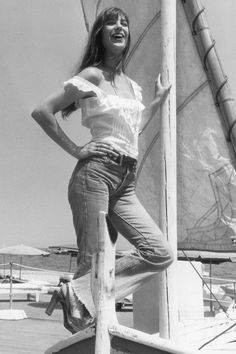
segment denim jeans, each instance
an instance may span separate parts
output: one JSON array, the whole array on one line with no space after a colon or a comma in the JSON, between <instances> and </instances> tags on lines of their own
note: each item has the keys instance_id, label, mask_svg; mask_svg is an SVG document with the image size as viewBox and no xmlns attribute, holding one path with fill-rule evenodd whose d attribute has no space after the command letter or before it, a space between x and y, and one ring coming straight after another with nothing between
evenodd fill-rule
<instances>
[{"instance_id":1,"label":"denim jeans","mask_svg":"<svg viewBox=\"0 0 236 354\"><path fill-rule=\"evenodd\" d=\"M140 287L148 280L150 276L167 268L171 263L173 259L172 252L168 244L159 228L141 204L138 199L135 193L135 168L122 167L108 157L109 156L101 157L94 156L87 159L79 161L72 175L69 185L69 192L68 194L73 216L73 221L77 237L78 253L77 264L77 268L72 285L77 298L84 304L92 316L96 315L91 296L89 272L91 268L91 262L93 253L96 249L97 245L98 231L98 218L100 210L106 212L108 216L108 227L110 235L113 240L117 237L118 232L124 236L135 248L136 250L116 261L116 298L117 300L135 291Z\"/></svg>"}]
</instances>

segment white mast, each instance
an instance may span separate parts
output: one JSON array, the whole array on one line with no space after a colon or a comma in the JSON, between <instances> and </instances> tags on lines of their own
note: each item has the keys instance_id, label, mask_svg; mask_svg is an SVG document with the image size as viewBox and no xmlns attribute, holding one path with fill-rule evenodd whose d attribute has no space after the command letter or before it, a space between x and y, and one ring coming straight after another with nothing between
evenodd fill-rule
<instances>
[{"instance_id":1,"label":"white mast","mask_svg":"<svg viewBox=\"0 0 236 354\"><path fill-rule=\"evenodd\" d=\"M159 291L160 291L159 302L159 327L161 337L168 338L177 342L178 313L177 290L175 283L176 279L177 264L177 191L176 152L176 0L161 0L161 25L162 47L162 81L164 85L172 84L171 90L169 95L163 104L161 108L162 130L161 134L162 140L162 172L160 222L161 228L164 234L168 240L174 253L174 262L167 271L163 272L160 276Z\"/></svg>"}]
</instances>

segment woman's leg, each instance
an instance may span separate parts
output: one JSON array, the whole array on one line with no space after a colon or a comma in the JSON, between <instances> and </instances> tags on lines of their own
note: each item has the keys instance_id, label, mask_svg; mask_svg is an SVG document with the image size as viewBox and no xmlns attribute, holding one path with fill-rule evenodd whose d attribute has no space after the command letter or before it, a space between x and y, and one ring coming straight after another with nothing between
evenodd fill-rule
<instances>
[{"instance_id":1,"label":"woman's leg","mask_svg":"<svg viewBox=\"0 0 236 354\"><path fill-rule=\"evenodd\" d=\"M122 194L114 198L110 204L109 215L114 227L137 249L129 255L121 258L116 262L116 299L119 300L130 293L134 292L144 284L152 275L165 269L172 263L173 255L168 243L157 225L139 201L135 193L134 188L131 183Z\"/></svg>"},{"instance_id":2,"label":"woman's leg","mask_svg":"<svg viewBox=\"0 0 236 354\"><path fill-rule=\"evenodd\" d=\"M116 299L118 300L126 295L135 291L139 288L154 274L167 268L172 263L172 253L159 228L140 203L135 194L133 184L127 177L127 185L124 179L122 185L112 195L110 199L109 218L112 222L113 228L110 227L110 231L116 229L128 239L130 243L135 246L136 251L129 255L123 257L116 262ZM91 316L95 317L95 310L92 299L90 287L90 274L87 274L74 280L72 284L75 291L78 297L85 305Z\"/></svg>"},{"instance_id":3,"label":"woman's leg","mask_svg":"<svg viewBox=\"0 0 236 354\"><path fill-rule=\"evenodd\" d=\"M69 193L68 195L73 217L73 221L76 233L78 249L77 264L77 270L74 276L74 279L81 277L81 284L77 288L77 282L72 282L74 292L78 301L77 306L79 308L76 312L75 305L72 311L74 316L79 317L83 314L81 303L83 303L90 313L94 311L94 307L92 299L90 295L88 297L88 281L86 276L91 268L92 256L97 247L98 231L98 217L100 211L108 212L108 203L109 195L108 185L105 172L103 173L104 166L102 164L95 161L80 161L76 167L69 184Z\"/></svg>"}]
</instances>

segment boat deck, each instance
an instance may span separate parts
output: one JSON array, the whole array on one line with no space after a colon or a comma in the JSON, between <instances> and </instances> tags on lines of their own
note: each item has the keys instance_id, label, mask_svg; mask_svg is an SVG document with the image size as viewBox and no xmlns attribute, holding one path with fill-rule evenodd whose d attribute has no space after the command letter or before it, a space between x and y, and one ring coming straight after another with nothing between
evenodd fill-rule
<instances>
[{"instance_id":1,"label":"boat deck","mask_svg":"<svg viewBox=\"0 0 236 354\"><path fill-rule=\"evenodd\" d=\"M56 343L71 336L69 332L63 327L62 322L63 321L62 312L59 305L49 318L45 313L45 309L51 296L47 294L40 294L39 302L28 301L21 295L15 295L13 299L13 309L17 309L24 310L27 316L27 319L17 320L0 320L0 338L1 346L0 353L9 354L42 354L50 347ZM201 350L202 353L211 354L236 353L236 330L230 337L231 344L226 346L219 342L214 349L210 346ZM198 332L206 331L210 324L204 326L201 321L197 323L193 323L184 330L183 327L180 331L183 337L183 332L188 332L189 328L191 333L188 339L193 343L198 338ZM133 325L133 313L128 309L116 313L120 324L130 327ZM7 296L0 295L0 311L9 308L9 301Z\"/></svg>"},{"instance_id":2,"label":"boat deck","mask_svg":"<svg viewBox=\"0 0 236 354\"><path fill-rule=\"evenodd\" d=\"M50 347L59 341L70 337L70 332L63 328L62 321L63 319L60 307L56 308L51 317L47 316L44 312L50 298L50 296L46 294L41 294L39 302L31 302L24 300L24 297L16 295L13 299L13 309L17 309L24 310L27 315L27 319L17 320L0 320L0 342L1 344L0 353L7 354L40 354L44 353L46 349ZM122 311L117 313L120 323L132 327L132 311ZM0 296L0 310L9 308L9 300L5 297Z\"/></svg>"}]
</instances>

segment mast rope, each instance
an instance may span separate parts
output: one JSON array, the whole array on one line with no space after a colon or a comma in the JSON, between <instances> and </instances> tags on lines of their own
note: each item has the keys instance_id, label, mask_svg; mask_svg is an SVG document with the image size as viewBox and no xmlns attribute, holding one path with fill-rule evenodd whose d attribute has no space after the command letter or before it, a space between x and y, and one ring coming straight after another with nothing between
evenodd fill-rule
<instances>
[{"instance_id":1,"label":"mast rope","mask_svg":"<svg viewBox=\"0 0 236 354\"><path fill-rule=\"evenodd\" d=\"M203 59L204 67L205 71L208 71L207 64L207 58L210 52L214 47L216 43L215 39L214 41L213 39L212 44L207 50L205 54Z\"/></svg>"},{"instance_id":2,"label":"mast rope","mask_svg":"<svg viewBox=\"0 0 236 354\"><path fill-rule=\"evenodd\" d=\"M201 84L188 96L186 98L182 103L181 102L177 108L177 113L178 113L186 107L200 92L202 92L203 89L208 86L208 80L207 80Z\"/></svg>"},{"instance_id":3,"label":"mast rope","mask_svg":"<svg viewBox=\"0 0 236 354\"><path fill-rule=\"evenodd\" d=\"M154 137L146 149L144 154L142 158L138 167L136 175L136 176L137 181L143 168L145 162L147 158L153 147L158 140L160 136L160 132L158 130L157 135L156 133Z\"/></svg>"},{"instance_id":4,"label":"mast rope","mask_svg":"<svg viewBox=\"0 0 236 354\"><path fill-rule=\"evenodd\" d=\"M219 97L219 95L222 89L228 81L228 77L225 78L225 79L221 84L217 90L216 95L216 105L219 106L220 106Z\"/></svg>"},{"instance_id":5,"label":"mast rope","mask_svg":"<svg viewBox=\"0 0 236 354\"><path fill-rule=\"evenodd\" d=\"M89 32L89 25L86 14L83 0L81 0L81 5L84 18L84 21L87 32Z\"/></svg>"},{"instance_id":6,"label":"mast rope","mask_svg":"<svg viewBox=\"0 0 236 354\"><path fill-rule=\"evenodd\" d=\"M159 19L161 15L161 13L160 11L155 14L155 15L147 25L146 27L138 38L136 42L130 52L126 60L125 65L125 67L126 69L128 65L134 54L140 45L142 41L146 35L152 27Z\"/></svg>"},{"instance_id":7,"label":"mast rope","mask_svg":"<svg viewBox=\"0 0 236 354\"><path fill-rule=\"evenodd\" d=\"M212 90L216 92L215 96L216 104L219 107L229 101L234 101L234 99L230 97L227 97L220 101L219 100L219 96L221 91L223 87L227 84L228 78L224 75L221 63L216 51L216 49L214 49L214 51L220 67L225 79L222 82L218 88L215 88L215 84L211 85L212 86ZM196 28L198 20L203 13L205 9L206 8L202 7L191 22L190 22L192 29L192 33L195 37L201 30L207 29L203 19L203 21L200 28ZM205 55L203 52L203 62L205 71L208 71L207 64L207 59L210 52L215 46L215 40L211 39L212 43L208 49L206 50ZM231 123L229 127L228 133L225 139L229 142L231 142L231 136L232 130L234 127L236 123L236 119L234 119ZM201 57L201 51L198 45L198 49ZM187 2L184 0L182 0L183 4Z\"/></svg>"},{"instance_id":8,"label":"mast rope","mask_svg":"<svg viewBox=\"0 0 236 354\"><path fill-rule=\"evenodd\" d=\"M229 142L231 142L231 133L233 128L236 123L236 118L231 124L228 131L227 140Z\"/></svg>"},{"instance_id":9,"label":"mast rope","mask_svg":"<svg viewBox=\"0 0 236 354\"><path fill-rule=\"evenodd\" d=\"M204 6L199 12L194 19L192 23L192 33L193 35L197 35L196 26L197 21L199 17L205 10Z\"/></svg>"}]
</instances>

